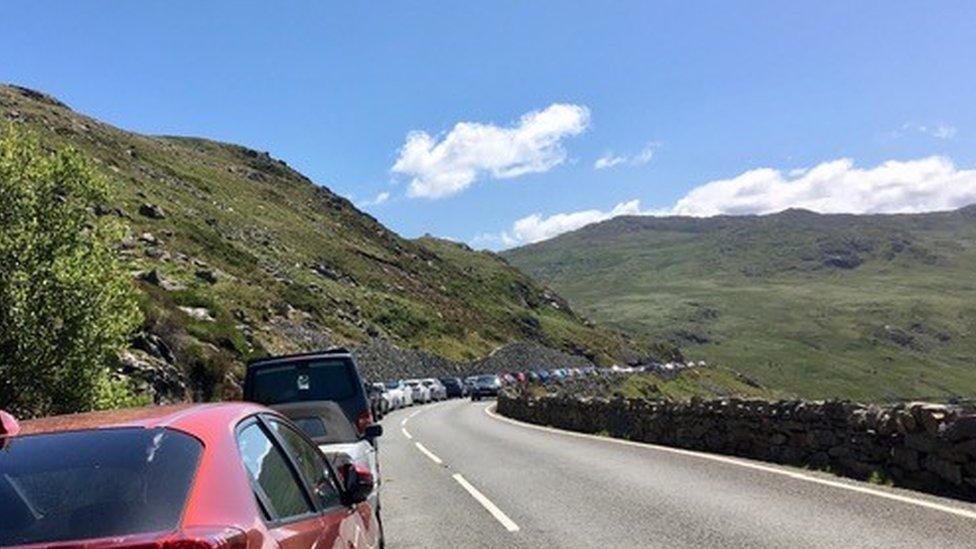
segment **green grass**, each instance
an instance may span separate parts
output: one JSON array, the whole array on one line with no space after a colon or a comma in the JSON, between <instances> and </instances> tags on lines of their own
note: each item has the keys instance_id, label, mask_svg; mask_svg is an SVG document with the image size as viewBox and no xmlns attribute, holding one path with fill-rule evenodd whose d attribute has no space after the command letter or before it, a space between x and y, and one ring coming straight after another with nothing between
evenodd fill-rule
<instances>
[{"instance_id":1,"label":"green grass","mask_svg":"<svg viewBox=\"0 0 976 549\"><path fill-rule=\"evenodd\" d=\"M504 254L511 262L552 285L586 315L620 329L652 338L668 338L680 344L686 356L728 366L788 393L813 398L841 397L868 400L970 396L976 394L976 239L976 219L971 208L960 212L911 216L824 216L791 212L775 216L710 220L622 218ZM824 263L837 254L861 261L855 268L837 268Z\"/></svg>"},{"instance_id":2,"label":"green grass","mask_svg":"<svg viewBox=\"0 0 976 549\"><path fill-rule=\"evenodd\" d=\"M633 375L625 378L614 387L614 392L626 398L647 398L683 401L693 397L708 398L728 397L733 396L773 399L779 396L776 392L749 382L736 372L726 368L707 368L699 369L685 370L672 379L663 379L655 375Z\"/></svg>"},{"instance_id":3,"label":"green grass","mask_svg":"<svg viewBox=\"0 0 976 549\"><path fill-rule=\"evenodd\" d=\"M200 378L214 378L223 363L237 364L255 352L287 352L307 349L309 334L323 334L336 344L359 345L379 336L403 347L427 349L452 359L478 358L511 341L530 340L571 351L580 344L605 364L641 346L613 331L587 325L571 311L553 306L547 290L493 254L472 251L463 245L431 238L405 240L324 187L318 186L277 159L239 146L195 138L145 136L120 130L10 87L0 86L0 119L10 116L36 133L46 147L72 146L94 161L100 173L110 181L114 196L108 207L123 209L133 235L150 232L163 241L163 257L154 257L143 243L128 251L132 271L158 269L168 278L186 285L188 290L169 292L141 283L144 310L150 311L145 329L165 331L167 339L194 365ZM178 306L208 307L216 322L196 321L179 312ZM157 204L167 213L165 219L153 220L138 214L142 203ZM214 286L195 278L200 262L220 273ZM253 346L244 339L240 326L247 326L254 334ZM204 343L214 345L223 353L217 358Z\"/></svg>"}]
</instances>

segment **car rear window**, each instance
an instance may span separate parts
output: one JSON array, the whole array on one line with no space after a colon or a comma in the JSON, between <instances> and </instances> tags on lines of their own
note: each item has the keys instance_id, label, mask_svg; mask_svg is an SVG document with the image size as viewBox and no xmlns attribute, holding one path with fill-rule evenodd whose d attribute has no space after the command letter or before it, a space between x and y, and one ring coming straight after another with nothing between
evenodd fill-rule
<instances>
[{"instance_id":1,"label":"car rear window","mask_svg":"<svg viewBox=\"0 0 976 549\"><path fill-rule=\"evenodd\" d=\"M291 402L325 400L339 401L353 397L359 392L357 385L357 377L350 362L340 359L336 359L294 364L294 363L261 367L256 369L250 377L248 391L250 400L265 404L274 404Z\"/></svg>"},{"instance_id":2,"label":"car rear window","mask_svg":"<svg viewBox=\"0 0 976 549\"><path fill-rule=\"evenodd\" d=\"M315 439L327 437L327 430L325 424L320 417L299 417L297 418L290 418L296 426L297 426L311 438Z\"/></svg>"},{"instance_id":3,"label":"car rear window","mask_svg":"<svg viewBox=\"0 0 976 549\"><path fill-rule=\"evenodd\" d=\"M121 428L32 435L5 440L0 453L0 546L78 540L171 530L177 528L203 448L198 440L181 432L164 429Z\"/></svg>"}]
</instances>

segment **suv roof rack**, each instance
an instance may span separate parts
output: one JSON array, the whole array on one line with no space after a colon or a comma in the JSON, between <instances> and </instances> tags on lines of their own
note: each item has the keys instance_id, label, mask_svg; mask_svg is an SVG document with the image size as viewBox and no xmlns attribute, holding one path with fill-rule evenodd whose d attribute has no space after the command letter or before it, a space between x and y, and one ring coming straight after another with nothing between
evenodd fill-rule
<instances>
[{"instance_id":1,"label":"suv roof rack","mask_svg":"<svg viewBox=\"0 0 976 549\"><path fill-rule=\"evenodd\" d=\"M247 365L250 366L256 363L261 363L271 361L294 359L327 355L351 355L350 350L345 347L333 347L321 350L298 353L279 355L270 355L251 359L247 361Z\"/></svg>"}]
</instances>

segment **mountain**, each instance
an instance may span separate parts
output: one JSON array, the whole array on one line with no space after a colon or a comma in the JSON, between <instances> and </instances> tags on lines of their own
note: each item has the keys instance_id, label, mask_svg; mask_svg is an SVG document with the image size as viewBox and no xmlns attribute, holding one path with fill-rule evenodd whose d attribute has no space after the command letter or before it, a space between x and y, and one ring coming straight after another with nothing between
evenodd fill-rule
<instances>
[{"instance_id":1,"label":"mountain","mask_svg":"<svg viewBox=\"0 0 976 549\"><path fill-rule=\"evenodd\" d=\"M235 394L245 358L262 354L305 350L333 345L364 346L371 375L383 375L384 362L399 360L398 373L411 368L416 376L425 365L450 371L460 362L484 358L503 344L529 342L604 363L639 359L647 350L618 334L589 324L575 314L558 294L539 284L492 253L474 251L464 245L428 237L412 240L400 237L342 197L317 184L265 152L199 138L142 135L122 130L75 112L61 102L40 92L14 86L0 86L0 118L33 131L44 147L72 146L89 158L110 183L115 197L96 213L121 217L132 231L122 245L140 292L145 324L121 362L128 373L145 376L155 390L181 399L181 392L203 399Z\"/></svg>"},{"instance_id":2,"label":"mountain","mask_svg":"<svg viewBox=\"0 0 976 549\"><path fill-rule=\"evenodd\" d=\"M798 209L764 216L674 217L618 217L545 241L504 252L503 258L562 293L583 314L635 334L674 341L688 357L728 365L771 387L814 398L902 399L927 397L976 396L976 205L955 211L908 215L822 215Z\"/></svg>"}]
</instances>

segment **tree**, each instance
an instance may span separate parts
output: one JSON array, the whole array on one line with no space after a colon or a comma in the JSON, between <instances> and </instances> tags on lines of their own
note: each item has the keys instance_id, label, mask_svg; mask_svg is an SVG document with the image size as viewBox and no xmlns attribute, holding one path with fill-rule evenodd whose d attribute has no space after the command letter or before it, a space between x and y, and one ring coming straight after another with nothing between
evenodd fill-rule
<instances>
[{"instance_id":1,"label":"tree","mask_svg":"<svg viewBox=\"0 0 976 549\"><path fill-rule=\"evenodd\" d=\"M0 129L0 407L23 417L91 410L129 404L134 400L129 382L113 376L111 367L120 348L141 320L132 282L114 247L126 230L117 219L92 213L107 198L107 184L78 152L69 148L46 153L36 137L10 125Z\"/></svg>"}]
</instances>

